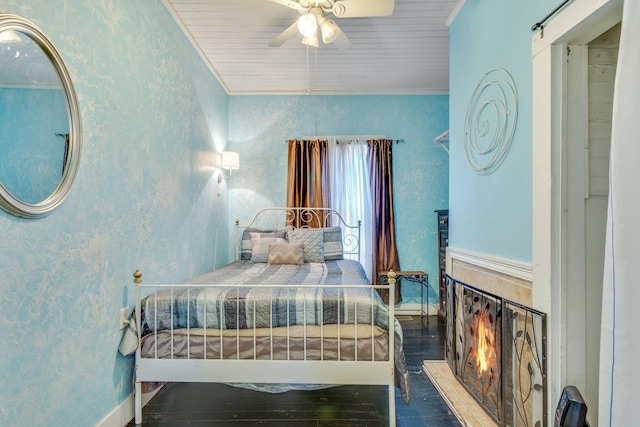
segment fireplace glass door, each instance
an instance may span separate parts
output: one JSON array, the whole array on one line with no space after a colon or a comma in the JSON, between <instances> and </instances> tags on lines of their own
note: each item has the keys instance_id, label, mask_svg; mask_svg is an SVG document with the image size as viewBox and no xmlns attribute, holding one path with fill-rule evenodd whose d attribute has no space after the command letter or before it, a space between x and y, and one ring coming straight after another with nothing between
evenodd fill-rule
<instances>
[{"instance_id":1,"label":"fireplace glass door","mask_svg":"<svg viewBox=\"0 0 640 427\"><path fill-rule=\"evenodd\" d=\"M465 388L495 421L502 426L512 426L543 427L547 425L546 414L546 388L545 333L546 323L544 314L520 305L447 277L447 335L445 347L445 356L452 371Z\"/></svg>"}]
</instances>

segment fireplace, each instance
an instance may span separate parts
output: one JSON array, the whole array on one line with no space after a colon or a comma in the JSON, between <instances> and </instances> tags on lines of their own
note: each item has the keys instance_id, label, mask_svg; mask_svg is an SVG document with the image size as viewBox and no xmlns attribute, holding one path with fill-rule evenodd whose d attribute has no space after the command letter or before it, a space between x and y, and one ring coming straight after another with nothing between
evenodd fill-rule
<instances>
[{"instance_id":1,"label":"fireplace","mask_svg":"<svg viewBox=\"0 0 640 427\"><path fill-rule=\"evenodd\" d=\"M456 280L447 275L447 298L446 302L447 332L445 355L450 368L458 380L491 417L501 426L516 426L539 427L547 426L546 409L546 348L546 319L544 314Z\"/></svg>"}]
</instances>

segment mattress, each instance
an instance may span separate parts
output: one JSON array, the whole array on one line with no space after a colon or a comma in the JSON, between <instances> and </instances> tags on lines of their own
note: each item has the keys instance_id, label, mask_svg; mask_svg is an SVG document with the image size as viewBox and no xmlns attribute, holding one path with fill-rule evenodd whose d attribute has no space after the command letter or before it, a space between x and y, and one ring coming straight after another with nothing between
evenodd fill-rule
<instances>
[{"instance_id":1,"label":"mattress","mask_svg":"<svg viewBox=\"0 0 640 427\"><path fill-rule=\"evenodd\" d=\"M372 328L368 325L343 325L339 328L335 325L327 325L323 327L315 326L293 326L289 328L267 328L238 330L202 329L163 331L146 336L143 340L141 348L141 356L146 358L201 359L284 360L373 360L377 361L388 360L388 337L386 331L378 327Z\"/></svg>"}]
</instances>

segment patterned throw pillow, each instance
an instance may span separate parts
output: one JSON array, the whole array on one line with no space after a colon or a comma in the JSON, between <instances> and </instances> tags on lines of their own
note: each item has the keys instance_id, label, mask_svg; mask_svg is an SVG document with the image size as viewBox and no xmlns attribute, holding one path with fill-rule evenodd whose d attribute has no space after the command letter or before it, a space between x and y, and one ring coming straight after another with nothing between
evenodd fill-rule
<instances>
[{"instance_id":1,"label":"patterned throw pillow","mask_svg":"<svg viewBox=\"0 0 640 427\"><path fill-rule=\"evenodd\" d=\"M289 264L300 265L304 263L303 250L303 242L288 243L274 242L269 244L268 264Z\"/></svg>"},{"instance_id":2,"label":"patterned throw pillow","mask_svg":"<svg viewBox=\"0 0 640 427\"><path fill-rule=\"evenodd\" d=\"M278 237L286 239L285 229L273 230L263 230L256 228L246 228L242 234L240 245L241 255L240 259L245 260L250 260L252 255L252 245L251 233L272 234L272 237Z\"/></svg>"},{"instance_id":3,"label":"patterned throw pillow","mask_svg":"<svg viewBox=\"0 0 640 427\"><path fill-rule=\"evenodd\" d=\"M332 260L343 260L343 252L342 231L339 226L331 227L323 228L324 234L324 257L325 261Z\"/></svg>"},{"instance_id":4,"label":"patterned throw pillow","mask_svg":"<svg viewBox=\"0 0 640 427\"><path fill-rule=\"evenodd\" d=\"M324 233L322 229L301 228L290 230L287 234L289 242L303 242L303 250L304 262L324 262Z\"/></svg>"},{"instance_id":5,"label":"patterned throw pillow","mask_svg":"<svg viewBox=\"0 0 640 427\"><path fill-rule=\"evenodd\" d=\"M251 233L252 249L250 261L257 263L264 263L268 261L269 248L269 244L275 242L285 242L284 233Z\"/></svg>"}]
</instances>

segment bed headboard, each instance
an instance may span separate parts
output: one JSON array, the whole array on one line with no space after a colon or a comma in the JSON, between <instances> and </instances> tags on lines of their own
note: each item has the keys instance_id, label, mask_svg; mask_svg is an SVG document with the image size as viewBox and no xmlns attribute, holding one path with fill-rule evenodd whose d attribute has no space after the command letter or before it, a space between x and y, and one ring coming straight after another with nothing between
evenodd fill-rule
<instances>
[{"instance_id":1,"label":"bed headboard","mask_svg":"<svg viewBox=\"0 0 640 427\"><path fill-rule=\"evenodd\" d=\"M262 209L256 213L251 221L246 224L240 224L239 219L235 220L236 232L236 256L240 259L242 248L242 240L243 231L248 228L262 230L278 230L286 228L319 228L340 227L342 231L342 239L343 255L345 259L354 259L360 262L360 235L361 223L360 219L356 224L347 224L341 214L335 210L330 208L273 207Z\"/></svg>"}]
</instances>

